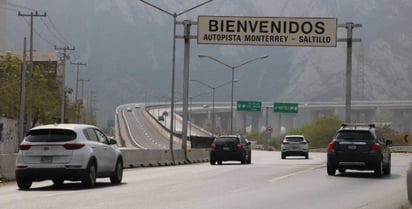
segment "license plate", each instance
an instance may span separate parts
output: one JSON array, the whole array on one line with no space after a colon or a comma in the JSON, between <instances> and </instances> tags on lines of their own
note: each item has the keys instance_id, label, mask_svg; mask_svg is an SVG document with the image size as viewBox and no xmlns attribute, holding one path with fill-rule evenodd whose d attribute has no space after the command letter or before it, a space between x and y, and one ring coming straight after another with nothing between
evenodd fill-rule
<instances>
[{"instance_id":1,"label":"license plate","mask_svg":"<svg viewBox=\"0 0 412 209\"><path fill-rule=\"evenodd\" d=\"M52 157L50 156L42 156L40 159L40 163L43 163L48 164L52 163Z\"/></svg>"},{"instance_id":2,"label":"license plate","mask_svg":"<svg viewBox=\"0 0 412 209\"><path fill-rule=\"evenodd\" d=\"M223 150L230 150L230 148L228 147L224 147Z\"/></svg>"},{"instance_id":3,"label":"license plate","mask_svg":"<svg viewBox=\"0 0 412 209\"><path fill-rule=\"evenodd\" d=\"M355 145L348 145L348 149L352 150L356 150L357 146Z\"/></svg>"}]
</instances>

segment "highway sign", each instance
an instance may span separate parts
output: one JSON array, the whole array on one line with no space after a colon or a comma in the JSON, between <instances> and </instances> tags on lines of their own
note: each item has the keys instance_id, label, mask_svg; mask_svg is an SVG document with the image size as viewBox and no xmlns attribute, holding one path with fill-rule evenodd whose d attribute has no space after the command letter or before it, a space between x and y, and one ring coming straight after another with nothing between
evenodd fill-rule
<instances>
[{"instance_id":1,"label":"highway sign","mask_svg":"<svg viewBox=\"0 0 412 209\"><path fill-rule=\"evenodd\" d=\"M198 35L197 33L198 44L215 44L238 45L255 45L278 46L299 46L322 47L336 47L337 39L337 18L297 17L253 17L231 16L198 16Z\"/></svg>"},{"instance_id":2,"label":"highway sign","mask_svg":"<svg viewBox=\"0 0 412 209\"><path fill-rule=\"evenodd\" d=\"M298 103L280 103L276 102L274 103L273 112L288 113L297 113L298 111Z\"/></svg>"},{"instance_id":3,"label":"highway sign","mask_svg":"<svg viewBox=\"0 0 412 209\"><path fill-rule=\"evenodd\" d=\"M248 111L261 112L262 108L262 102L260 101L237 101L237 111Z\"/></svg>"}]
</instances>

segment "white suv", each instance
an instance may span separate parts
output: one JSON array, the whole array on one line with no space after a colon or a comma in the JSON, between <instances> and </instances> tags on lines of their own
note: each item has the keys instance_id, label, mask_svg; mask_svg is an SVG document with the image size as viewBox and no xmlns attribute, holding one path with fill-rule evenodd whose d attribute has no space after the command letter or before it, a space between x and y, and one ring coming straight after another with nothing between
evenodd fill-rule
<instances>
[{"instance_id":1,"label":"white suv","mask_svg":"<svg viewBox=\"0 0 412 209\"><path fill-rule=\"evenodd\" d=\"M281 158L284 159L288 156L303 156L307 159L309 158L308 149L308 142L303 135L286 135L283 140L281 144Z\"/></svg>"},{"instance_id":2,"label":"white suv","mask_svg":"<svg viewBox=\"0 0 412 209\"><path fill-rule=\"evenodd\" d=\"M82 181L83 185L89 188L95 186L96 178L109 177L112 184L117 184L121 183L123 174L123 159L120 150L117 148L115 139L110 139L100 130L96 127L91 125L77 124L54 124L35 127L29 130L26 135L20 146L16 162L16 180L19 188L25 190L29 189L34 181L52 180L56 186L62 185L65 180L76 181Z\"/></svg>"}]
</instances>

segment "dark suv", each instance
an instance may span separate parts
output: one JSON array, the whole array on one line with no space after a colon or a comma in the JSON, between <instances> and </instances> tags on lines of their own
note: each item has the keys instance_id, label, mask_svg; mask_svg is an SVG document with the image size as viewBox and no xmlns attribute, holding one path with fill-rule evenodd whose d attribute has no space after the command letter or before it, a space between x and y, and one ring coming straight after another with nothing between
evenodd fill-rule
<instances>
[{"instance_id":1,"label":"dark suv","mask_svg":"<svg viewBox=\"0 0 412 209\"><path fill-rule=\"evenodd\" d=\"M251 143L248 139L243 136L239 135L226 135L220 136L215 138L214 141L211 145L210 156L210 164L215 165L216 161L220 166L222 163L222 161L239 161L243 164L251 164Z\"/></svg>"},{"instance_id":2,"label":"dark suv","mask_svg":"<svg viewBox=\"0 0 412 209\"><path fill-rule=\"evenodd\" d=\"M343 124L337 132L333 140L329 143L327 155L327 171L328 175L335 175L336 169L338 169L340 173L345 173L346 169L365 170L373 170L376 177L382 176L383 174L390 175L391 169L391 153L388 146L393 142L390 139L385 141L381 134L376 131L374 124Z\"/></svg>"}]
</instances>

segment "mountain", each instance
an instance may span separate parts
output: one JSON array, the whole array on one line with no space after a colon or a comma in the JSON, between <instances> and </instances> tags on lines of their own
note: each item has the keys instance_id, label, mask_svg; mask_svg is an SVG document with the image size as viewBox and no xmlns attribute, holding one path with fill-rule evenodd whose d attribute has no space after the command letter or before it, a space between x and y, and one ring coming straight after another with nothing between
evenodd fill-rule
<instances>
[{"instance_id":1,"label":"mountain","mask_svg":"<svg viewBox=\"0 0 412 209\"><path fill-rule=\"evenodd\" d=\"M92 80L85 87L97 92L98 123L105 126L107 120L113 117L115 107L120 104L135 102L166 102L170 94L171 80L173 20L171 16L137 0L80 0L62 1L40 0L13 0L14 4L47 12L48 18L35 17L35 29L39 32L35 37L35 49L40 50L53 50L55 45L61 46L70 43L76 47L76 52L71 54L71 61L87 62L87 66L81 69L81 77ZM411 65L412 39L410 35L412 31L411 18L412 1L404 0L348 0L344 1L316 0L258 0L254 1L242 0L214 0L214 1L177 17L177 21L182 21L187 19L196 21L198 15L234 16L293 17L337 17L339 23L353 22L362 24L362 28L354 28L354 38L362 38L362 43L353 43L353 63L352 98L366 100L411 99L412 80ZM231 80L231 70L211 60L198 58L200 54L212 56L230 65L236 65L256 57L268 55L267 59L257 61L236 69L235 100L290 101L344 101L345 95L346 57L346 43L340 43L334 48L212 45L197 45L196 41L191 41L190 78L200 80L212 86L216 86ZM0 7L0 12L7 11L7 39L7 50L21 51L23 36L28 36L27 18L17 16L17 11ZM179 13L205 1L195 0L146 0L169 12ZM183 70L183 40L176 39L176 98L181 98ZM225 86L216 90L216 101L230 101L230 86ZM74 88L76 79L74 66L67 64L67 85ZM190 83L191 96L210 90L195 83ZM60 40L48 30L51 26L50 20L68 41ZM346 37L346 29L340 28L338 32L339 39ZM196 101L211 101L211 95L196 98ZM182 35L182 26L177 24L177 34ZM192 35L197 30L193 26ZM21 8L20 11L31 12Z\"/></svg>"}]
</instances>

